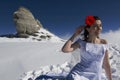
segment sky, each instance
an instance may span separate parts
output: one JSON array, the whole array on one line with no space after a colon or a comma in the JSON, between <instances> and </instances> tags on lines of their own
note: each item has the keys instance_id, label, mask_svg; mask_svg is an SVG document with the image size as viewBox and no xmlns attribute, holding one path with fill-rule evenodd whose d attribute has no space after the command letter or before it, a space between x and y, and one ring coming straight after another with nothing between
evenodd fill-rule
<instances>
[{"instance_id":1,"label":"sky","mask_svg":"<svg viewBox=\"0 0 120 80\"><path fill-rule=\"evenodd\" d=\"M41 24L42 22L43 27L47 29L56 35L57 35L60 37L62 37L66 35L70 35L74 33L75 29L79 26L84 24L85 17L88 15L93 15L98 16L101 18L103 26L103 33L111 30L114 31L119 29L120 23L119 24L120 18L120 0L13 0L15 1L7 0L1 1L3 0L0 1L0 10L1 8L0 15L0 34L9 34L16 33L16 30L15 25L13 21L13 13L21 6L23 6L29 9L32 13L36 19L40 20Z\"/></svg>"}]
</instances>

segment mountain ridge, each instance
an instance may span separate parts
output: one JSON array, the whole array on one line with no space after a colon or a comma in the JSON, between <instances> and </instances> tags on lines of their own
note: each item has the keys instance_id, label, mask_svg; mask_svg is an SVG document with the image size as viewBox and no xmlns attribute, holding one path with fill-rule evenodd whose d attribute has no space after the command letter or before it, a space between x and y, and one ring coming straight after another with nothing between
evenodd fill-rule
<instances>
[{"instance_id":1,"label":"mountain ridge","mask_svg":"<svg viewBox=\"0 0 120 80\"><path fill-rule=\"evenodd\" d=\"M33 34L34 35L29 35L29 37L25 38L21 38L16 35L13 34L3 35L0 36L0 42L35 42L44 41L57 42L62 42L66 41L62 39L55 35L49 31L43 28L42 27L39 31L38 29L38 32Z\"/></svg>"}]
</instances>

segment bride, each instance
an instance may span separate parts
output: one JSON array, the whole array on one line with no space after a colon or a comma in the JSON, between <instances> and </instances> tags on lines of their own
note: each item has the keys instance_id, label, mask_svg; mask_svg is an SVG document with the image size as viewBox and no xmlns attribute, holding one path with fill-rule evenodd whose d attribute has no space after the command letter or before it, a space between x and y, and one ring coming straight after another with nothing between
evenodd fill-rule
<instances>
[{"instance_id":1,"label":"bride","mask_svg":"<svg viewBox=\"0 0 120 80\"><path fill-rule=\"evenodd\" d=\"M68 53L72 52L78 48L80 49L80 52L79 52L81 59L81 61L80 61L76 64L65 78L48 76L41 76L35 79L38 80L43 80L41 79L45 77L47 78L45 79L50 78L53 80L104 80L101 77L102 72L102 68L106 69L105 70L106 75L108 80L112 80L111 72L111 68L109 62L109 56L107 42L105 39L101 39L99 36L102 30L102 23L99 17L97 16L87 16L85 20L85 24L86 24L85 26L81 26L77 28L75 32L71 37L64 45L62 48L62 50L64 53ZM77 41L73 42L74 40L83 30L85 32L81 35L85 36L81 39L79 38Z\"/></svg>"}]
</instances>

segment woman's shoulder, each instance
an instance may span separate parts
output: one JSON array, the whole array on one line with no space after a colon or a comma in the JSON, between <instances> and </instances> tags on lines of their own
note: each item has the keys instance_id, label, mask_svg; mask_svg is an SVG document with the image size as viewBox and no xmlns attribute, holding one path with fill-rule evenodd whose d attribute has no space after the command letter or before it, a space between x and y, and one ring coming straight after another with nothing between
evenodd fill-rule
<instances>
[{"instance_id":1,"label":"woman's shoulder","mask_svg":"<svg viewBox=\"0 0 120 80\"><path fill-rule=\"evenodd\" d=\"M90 43L84 40L80 39L79 39L76 41L80 44L84 44L84 43L88 44L99 45L104 44L102 45L107 45L108 44L106 39L100 39L100 43Z\"/></svg>"},{"instance_id":2,"label":"woman's shoulder","mask_svg":"<svg viewBox=\"0 0 120 80\"><path fill-rule=\"evenodd\" d=\"M110 45L106 42L108 41L104 39L101 39L101 43L104 44L104 48L105 52L107 50L109 50Z\"/></svg>"},{"instance_id":3,"label":"woman's shoulder","mask_svg":"<svg viewBox=\"0 0 120 80\"><path fill-rule=\"evenodd\" d=\"M104 39L100 39L101 44L109 44L106 42L108 41Z\"/></svg>"}]
</instances>

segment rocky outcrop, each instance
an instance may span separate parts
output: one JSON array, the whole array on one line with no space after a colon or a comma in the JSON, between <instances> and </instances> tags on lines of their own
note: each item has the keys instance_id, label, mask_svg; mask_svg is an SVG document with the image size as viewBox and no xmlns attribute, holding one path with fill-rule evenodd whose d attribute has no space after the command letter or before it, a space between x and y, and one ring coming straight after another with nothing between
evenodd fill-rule
<instances>
[{"instance_id":1,"label":"rocky outcrop","mask_svg":"<svg viewBox=\"0 0 120 80\"><path fill-rule=\"evenodd\" d=\"M28 35L31 35L37 32L38 32L38 31L42 26L42 25L39 20L35 19L31 12L27 9L23 7L21 7L16 11L14 12L13 16L16 27L17 35L20 37L28 37Z\"/></svg>"}]
</instances>

